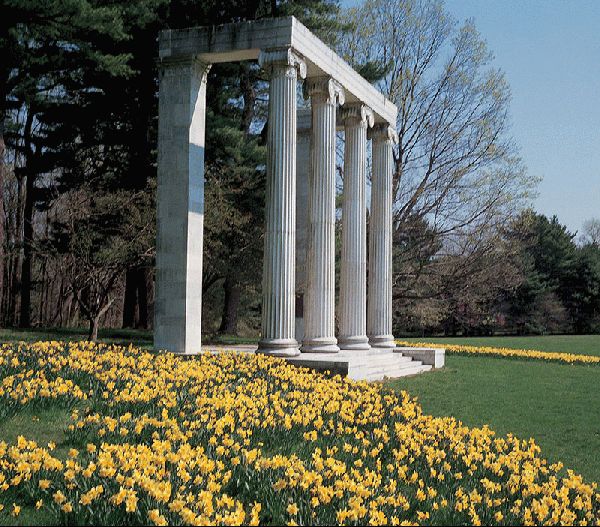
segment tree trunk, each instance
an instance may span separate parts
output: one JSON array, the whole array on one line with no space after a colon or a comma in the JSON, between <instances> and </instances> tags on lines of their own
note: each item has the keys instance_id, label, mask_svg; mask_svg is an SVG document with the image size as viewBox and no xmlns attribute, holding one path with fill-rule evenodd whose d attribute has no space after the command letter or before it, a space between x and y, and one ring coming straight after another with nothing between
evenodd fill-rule
<instances>
[{"instance_id":1,"label":"tree trunk","mask_svg":"<svg viewBox=\"0 0 600 527\"><path fill-rule=\"evenodd\" d=\"M95 342L96 341L98 337L99 323L100 316L99 315L97 316L89 319L89 327L88 340Z\"/></svg>"},{"instance_id":2,"label":"tree trunk","mask_svg":"<svg viewBox=\"0 0 600 527\"><path fill-rule=\"evenodd\" d=\"M148 329L148 282L149 268L140 268L138 273L139 277L137 284L138 317L136 327L142 329Z\"/></svg>"},{"instance_id":3,"label":"tree trunk","mask_svg":"<svg viewBox=\"0 0 600 527\"><path fill-rule=\"evenodd\" d=\"M126 272L122 327L125 328L139 328L148 329L148 293L147 278L148 270L142 267L130 269Z\"/></svg>"},{"instance_id":4,"label":"tree trunk","mask_svg":"<svg viewBox=\"0 0 600 527\"><path fill-rule=\"evenodd\" d=\"M239 286L234 279L229 276L225 279L224 288L225 296L221 324L219 329L219 333L233 335L237 334L238 312L240 300L240 290Z\"/></svg>"},{"instance_id":5,"label":"tree trunk","mask_svg":"<svg viewBox=\"0 0 600 527\"><path fill-rule=\"evenodd\" d=\"M21 274L23 258L23 207L25 199L25 187L22 174L16 171L17 179L17 209L15 215L15 221L14 244L16 248L15 255L12 262L12 268L11 272L12 276L10 287L10 313L7 318L10 318L10 324L16 326L18 322L18 316L20 303L21 281Z\"/></svg>"},{"instance_id":6,"label":"tree trunk","mask_svg":"<svg viewBox=\"0 0 600 527\"><path fill-rule=\"evenodd\" d=\"M26 180L23 213L23 257L21 269L21 298L19 324L21 328L30 328L31 286L32 250L33 230L34 178L32 167L34 154L31 141L33 120L34 113L29 106L24 131L24 150L25 154L24 171Z\"/></svg>"},{"instance_id":7,"label":"tree trunk","mask_svg":"<svg viewBox=\"0 0 600 527\"><path fill-rule=\"evenodd\" d=\"M23 257L21 275L21 296L20 317L19 326L22 328L28 328L31 324L31 299L33 236L33 215L34 193L34 176L28 173L26 183L26 189L24 211L23 234Z\"/></svg>"},{"instance_id":8,"label":"tree trunk","mask_svg":"<svg viewBox=\"0 0 600 527\"><path fill-rule=\"evenodd\" d=\"M135 276L137 269L130 269L126 271L125 280L125 286L123 310L122 328L133 328L135 325L135 313L137 300L136 296L137 286Z\"/></svg>"},{"instance_id":9,"label":"tree trunk","mask_svg":"<svg viewBox=\"0 0 600 527\"><path fill-rule=\"evenodd\" d=\"M4 66L0 73L0 311L5 304L4 299L5 257L6 257L5 248L6 233L5 226L4 201L4 188L5 174L4 170L5 166L4 159L6 147L4 137L7 100L7 84L10 74L10 67ZM0 31L0 40L6 41L8 33L8 24L1 24L2 28ZM0 321L7 319L7 313L3 310L0 314Z\"/></svg>"},{"instance_id":10,"label":"tree trunk","mask_svg":"<svg viewBox=\"0 0 600 527\"><path fill-rule=\"evenodd\" d=\"M4 157L5 153L4 130L4 117L3 90L0 90L0 103L2 106L0 110L0 309L2 309L3 304L4 282L5 256L4 203ZM0 313L0 320L4 320L4 313Z\"/></svg>"},{"instance_id":11,"label":"tree trunk","mask_svg":"<svg viewBox=\"0 0 600 527\"><path fill-rule=\"evenodd\" d=\"M40 291L38 299L38 315L37 324L40 326L44 326L44 307L46 304L45 299L46 301L48 286L46 278L46 271L47 261L45 257L42 261L42 264L40 274L41 278L40 283Z\"/></svg>"}]
</instances>

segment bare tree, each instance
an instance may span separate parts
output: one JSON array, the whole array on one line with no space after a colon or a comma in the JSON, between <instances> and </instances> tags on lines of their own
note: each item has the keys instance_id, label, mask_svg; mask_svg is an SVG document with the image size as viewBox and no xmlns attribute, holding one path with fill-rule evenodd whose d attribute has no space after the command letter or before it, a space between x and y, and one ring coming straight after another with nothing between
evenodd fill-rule
<instances>
[{"instance_id":1,"label":"bare tree","mask_svg":"<svg viewBox=\"0 0 600 527\"><path fill-rule=\"evenodd\" d=\"M536 178L528 176L509 133L509 112L510 90L503 73L491 64L493 58L471 20L460 25L449 16L440 0L365 0L363 4L346 12L348 24L351 28L339 46L346 59L360 70L379 73L378 88L397 105L399 111L396 126L400 142L394 152L394 225L397 246L395 252L396 298L433 297L442 295L450 279L477 274L489 262L500 231L528 199L537 182ZM425 288L417 286L426 270L429 285ZM411 238L411 243L398 243L402 238Z\"/></svg>"},{"instance_id":2,"label":"bare tree","mask_svg":"<svg viewBox=\"0 0 600 527\"><path fill-rule=\"evenodd\" d=\"M399 108L397 127L399 142L395 157L396 168L395 179L396 221L402 221L412 215L425 216L438 232L449 233L467 226L480 224L482 217L493 218L492 212L506 213L513 209L515 202L527 196L534 181L526 175L514 145L508 134L508 110L510 91L502 71L490 67L492 56L470 20L459 27L443 9L443 3L438 0L368 0L361 6L348 12L353 28L342 45L343 54L354 64L381 62L386 73L378 86Z\"/></svg>"},{"instance_id":3,"label":"bare tree","mask_svg":"<svg viewBox=\"0 0 600 527\"><path fill-rule=\"evenodd\" d=\"M593 218L584 222L583 229L583 233L580 239L581 243L585 244L594 245L600 248L600 219Z\"/></svg>"},{"instance_id":4,"label":"bare tree","mask_svg":"<svg viewBox=\"0 0 600 527\"><path fill-rule=\"evenodd\" d=\"M103 192L91 185L86 185L61 197L70 203L65 216L55 227L55 239L53 246L57 254L62 254L63 270L68 280L68 291L76 301L80 311L89 323L89 340L96 340L101 319L111 307L117 298L115 287L121 283L127 269L150 258L154 250L154 220L148 202L151 198L149 188L138 192L126 191Z\"/></svg>"}]
</instances>

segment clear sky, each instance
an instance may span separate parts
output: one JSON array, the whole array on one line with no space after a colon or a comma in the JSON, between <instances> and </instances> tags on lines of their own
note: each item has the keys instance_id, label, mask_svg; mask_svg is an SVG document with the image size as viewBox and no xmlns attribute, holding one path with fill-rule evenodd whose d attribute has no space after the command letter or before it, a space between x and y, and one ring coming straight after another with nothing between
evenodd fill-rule
<instances>
[{"instance_id":1,"label":"clear sky","mask_svg":"<svg viewBox=\"0 0 600 527\"><path fill-rule=\"evenodd\" d=\"M530 173L542 177L534 205L538 211L548 215L556 214L571 231L579 231L584 221L592 217L600 218L600 0L446 0L446 8L459 22L471 17L495 56L495 65L504 70L512 91L511 115L513 135L521 150L521 154ZM341 1L344 6L357 5L359 0Z\"/></svg>"}]
</instances>

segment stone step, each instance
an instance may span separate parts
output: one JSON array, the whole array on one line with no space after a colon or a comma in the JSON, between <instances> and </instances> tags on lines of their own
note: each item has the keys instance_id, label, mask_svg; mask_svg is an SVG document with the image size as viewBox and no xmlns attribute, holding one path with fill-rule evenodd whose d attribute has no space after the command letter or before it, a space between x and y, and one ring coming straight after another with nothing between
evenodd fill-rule
<instances>
[{"instance_id":1,"label":"stone step","mask_svg":"<svg viewBox=\"0 0 600 527\"><path fill-rule=\"evenodd\" d=\"M351 364L348 371L348 376L353 379L359 380L360 379L382 379L386 377L392 378L407 375L406 371L411 371L417 368L422 368L423 366L420 361L407 360L389 364L379 364L377 363L366 366L357 367Z\"/></svg>"},{"instance_id":2,"label":"stone step","mask_svg":"<svg viewBox=\"0 0 600 527\"><path fill-rule=\"evenodd\" d=\"M350 364L354 366L360 366L358 367L380 365L382 366L409 363L412 361L412 358L404 356L395 353L392 353L381 356L366 356L351 360Z\"/></svg>"},{"instance_id":3,"label":"stone step","mask_svg":"<svg viewBox=\"0 0 600 527\"><path fill-rule=\"evenodd\" d=\"M358 351L343 350L338 353L332 354L314 354L306 353L286 359L289 363L299 366L307 367L319 371L328 371L334 374L341 374L355 380L378 381L387 378L394 378L421 373L430 370L430 366L424 365L421 361L392 350L380 350Z\"/></svg>"},{"instance_id":4,"label":"stone step","mask_svg":"<svg viewBox=\"0 0 600 527\"><path fill-rule=\"evenodd\" d=\"M390 379L403 377L407 376L420 374L430 370L432 366L420 364L422 365L413 365L413 366L396 370L392 370L383 372L379 372L375 374L371 374L364 379L368 381L379 381L383 380L387 378Z\"/></svg>"}]
</instances>

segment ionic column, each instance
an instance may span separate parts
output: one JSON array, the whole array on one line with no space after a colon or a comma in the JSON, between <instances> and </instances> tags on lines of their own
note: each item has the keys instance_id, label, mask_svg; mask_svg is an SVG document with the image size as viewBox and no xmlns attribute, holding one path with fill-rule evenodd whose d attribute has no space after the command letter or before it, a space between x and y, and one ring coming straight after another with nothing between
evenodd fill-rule
<instances>
[{"instance_id":1,"label":"ionic column","mask_svg":"<svg viewBox=\"0 0 600 527\"><path fill-rule=\"evenodd\" d=\"M308 248L307 281L304 306L304 336L301 352L335 353L339 351L335 334L335 218L336 104L344 102L344 93L340 84L328 77L318 77L307 80L307 91L311 98L312 114L312 126L311 130L308 213Z\"/></svg>"},{"instance_id":2,"label":"ionic column","mask_svg":"<svg viewBox=\"0 0 600 527\"><path fill-rule=\"evenodd\" d=\"M188 56L184 59L163 61L160 66L159 89L158 158L157 183L157 227L156 292L154 334L154 346L156 350L168 350L176 353L191 354L201 352L202 273L204 194L204 155L206 100L206 80L210 66Z\"/></svg>"},{"instance_id":3,"label":"ionic column","mask_svg":"<svg viewBox=\"0 0 600 527\"><path fill-rule=\"evenodd\" d=\"M258 352L281 356L291 356L299 354L298 344L294 336L295 322L295 281L296 173L296 92L298 71L303 79L306 73L306 66L303 60L290 49L261 51L258 63L270 73L267 146L264 256L262 292L262 330Z\"/></svg>"},{"instance_id":4,"label":"ionic column","mask_svg":"<svg viewBox=\"0 0 600 527\"><path fill-rule=\"evenodd\" d=\"M387 124L378 124L371 130L370 137L372 141L372 176L369 236L369 272L367 332L371 346L379 348L394 348L395 344L392 332L392 204L393 144L399 140L395 130Z\"/></svg>"},{"instance_id":5,"label":"ionic column","mask_svg":"<svg viewBox=\"0 0 600 527\"><path fill-rule=\"evenodd\" d=\"M366 272L367 268L366 251L366 166L367 128L373 125L374 118L372 110L361 103L343 106L342 114L345 130L344 175L344 184L342 218L342 242L339 315L340 333L338 337L338 344L341 349L364 350L370 349L366 332Z\"/></svg>"},{"instance_id":6,"label":"ionic column","mask_svg":"<svg viewBox=\"0 0 600 527\"><path fill-rule=\"evenodd\" d=\"M296 164L296 265L295 271L296 289L295 316L295 338L299 343L304 338L304 298L306 290L306 276L308 245L308 208L310 160L310 132L311 118L310 111L308 107L305 112L298 112L297 119Z\"/></svg>"}]
</instances>

